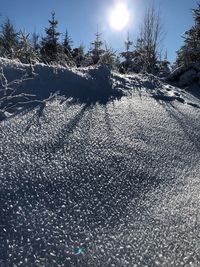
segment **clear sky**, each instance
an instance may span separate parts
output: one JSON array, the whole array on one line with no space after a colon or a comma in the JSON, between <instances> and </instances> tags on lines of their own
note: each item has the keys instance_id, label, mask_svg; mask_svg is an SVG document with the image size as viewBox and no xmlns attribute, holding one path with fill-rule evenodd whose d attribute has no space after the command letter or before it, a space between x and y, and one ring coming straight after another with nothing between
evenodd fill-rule
<instances>
[{"instance_id":1,"label":"clear sky","mask_svg":"<svg viewBox=\"0 0 200 267\"><path fill-rule=\"evenodd\" d=\"M164 47L168 50L168 57L170 61L174 60L176 55L176 51L182 43L181 33L182 34L193 25L193 20L191 12L192 8L196 7L196 0L122 0L0 0L0 14L1 12L0 22L4 21L6 17L9 17L16 27L18 29L24 29L29 32L35 31L40 34L44 34L44 28L48 26L48 21L51 11L54 10L59 23L58 30L63 33L67 27L67 29L74 42L74 46L78 46L79 44L83 44L87 50L90 46L90 42L93 41L95 32L98 24L99 30L102 34L102 40L104 40L116 50L121 51L123 48L123 41L125 38L128 30L133 41L136 38L143 18L145 10L148 5L153 3L156 7L160 8L162 21L164 25L166 36L163 42ZM117 1L123 1L127 4L131 17L129 26L121 31L116 31L110 28L108 21L109 14L111 13Z\"/></svg>"}]
</instances>

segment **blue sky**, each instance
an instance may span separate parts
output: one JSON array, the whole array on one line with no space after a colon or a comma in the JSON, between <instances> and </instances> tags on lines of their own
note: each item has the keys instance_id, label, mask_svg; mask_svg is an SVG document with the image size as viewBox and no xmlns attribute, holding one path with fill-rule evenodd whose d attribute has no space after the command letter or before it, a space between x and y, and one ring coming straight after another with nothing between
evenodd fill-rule
<instances>
[{"instance_id":1,"label":"blue sky","mask_svg":"<svg viewBox=\"0 0 200 267\"><path fill-rule=\"evenodd\" d=\"M74 42L74 46L77 46L82 43L87 50L90 46L90 42L94 39L94 34L97 28L97 23L103 39L116 50L121 51L123 48L123 40L125 39L128 29L132 40L136 38L147 6L153 3L156 7L160 8L162 20L166 34L163 44L164 48L168 50L168 57L170 61L175 60L176 50L179 48L183 41L180 35L194 24L191 12L192 8L196 7L196 0L124 0L128 5L131 15L131 20L130 24L127 28L120 32L115 31L109 27L108 20L109 15L118 0L36 0L32 1L28 0L0 0L0 14L1 12L0 22L2 23L6 17L9 17L16 27L18 29L24 29L29 32L37 31L40 34L44 34L44 28L48 26L48 21L51 11L55 10L57 19L59 23L58 30L64 33L67 27L68 31Z\"/></svg>"}]
</instances>

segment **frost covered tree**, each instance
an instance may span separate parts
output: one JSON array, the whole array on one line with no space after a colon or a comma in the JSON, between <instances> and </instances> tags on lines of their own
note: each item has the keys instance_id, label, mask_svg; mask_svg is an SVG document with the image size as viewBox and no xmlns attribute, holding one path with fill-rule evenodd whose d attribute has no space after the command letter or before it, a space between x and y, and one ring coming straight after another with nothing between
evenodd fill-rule
<instances>
[{"instance_id":1,"label":"frost covered tree","mask_svg":"<svg viewBox=\"0 0 200 267\"><path fill-rule=\"evenodd\" d=\"M0 34L0 56L3 56L3 45L2 36Z\"/></svg>"},{"instance_id":2,"label":"frost covered tree","mask_svg":"<svg viewBox=\"0 0 200 267\"><path fill-rule=\"evenodd\" d=\"M61 52L61 47L59 43L59 38L60 34L61 33L57 32L58 21L55 18L55 12L52 12L51 14L51 18L49 21L49 27L45 29L46 35L46 36L42 38L41 47L41 54L43 61L48 63L57 62L59 61L59 57Z\"/></svg>"},{"instance_id":3,"label":"frost covered tree","mask_svg":"<svg viewBox=\"0 0 200 267\"><path fill-rule=\"evenodd\" d=\"M14 26L8 18L1 26L1 56L4 56L11 59L15 58L19 47L19 34L16 30Z\"/></svg>"},{"instance_id":4,"label":"frost covered tree","mask_svg":"<svg viewBox=\"0 0 200 267\"><path fill-rule=\"evenodd\" d=\"M139 35L136 42L135 48L132 52L130 49L133 44L128 35L126 42L125 40L126 51L119 54L125 59L121 64L125 72L129 71L140 72L144 72L156 74L159 74L158 63L160 44L163 38L164 32L163 34L163 29L160 18L159 12L152 6L146 10L143 24Z\"/></svg>"},{"instance_id":5,"label":"frost covered tree","mask_svg":"<svg viewBox=\"0 0 200 267\"><path fill-rule=\"evenodd\" d=\"M159 12L152 6L153 7L148 8L146 12L139 39L142 40L141 48L143 59L143 71L150 73L156 73L158 70L156 66L156 64L158 60L160 45L164 35L163 31L163 27L161 23Z\"/></svg>"},{"instance_id":6,"label":"frost covered tree","mask_svg":"<svg viewBox=\"0 0 200 267\"><path fill-rule=\"evenodd\" d=\"M167 50L165 53L164 59L160 59L160 61L158 61L157 66L158 64L159 76L162 77L167 77L169 76L171 71L170 68L170 63L167 58Z\"/></svg>"},{"instance_id":7,"label":"frost covered tree","mask_svg":"<svg viewBox=\"0 0 200 267\"><path fill-rule=\"evenodd\" d=\"M184 45L179 49L177 53L177 57L175 66L178 67L182 66L185 67L189 66L192 64L199 64L200 60L200 3L198 3L196 8L192 10L193 16L195 22L193 26L189 30L185 32L183 36L184 40Z\"/></svg>"},{"instance_id":8,"label":"frost covered tree","mask_svg":"<svg viewBox=\"0 0 200 267\"><path fill-rule=\"evenodd\" d=\"M84 51L84 47L85 46L81 45L78 47L73 49L72 54L73 60L77 67L80 67L84 65L85 56Z\"/></svg>"},{"instance_id":9,"label":"frost covered tree","mask_svg":"<svg viewBox=\"0 0 200 267\"><path fill-rule=\"evenodd\" d=\"M17 55L21 62L26 63L30 63L38 61L39 59L37 55L37 53L32 44L29 38L29 35L31 35L24 32L20 31L19 38L19 49Z\"/></svg>"},{"instance_id":10,"label":"frost covered tree","mask_svg":"<svg viewBox=\"0 0 200 267\"><path fill-rule=\"evenodd\" d=\"M110 68L116 68L117 64L116 53L117 52L113 51L113 49L106 44L105 45L105 50L103 54L100 59L100 63L103 65L105 65L109 67Z\"/></svg>"},{"instance_id":11,"label":"frost covered tree","mask_svg":"<svg viewBox=\"0 0 200 267\"><path fill-rule=\"evenodd\" d=\"M129 33L128 32L127 39L125 41L125 52L120 53L121 57L125 59L124 60L121 64L121 70L120 70L121 72L126 71L124 72L132 71L133 67L133 61L134 55L133 51L130 51L130 49L133 44L133 43L130 39Z\"/></svg>"},{"instance_id":12,"label":"frost covered tree","mask_svg":"<svg viewBox=\"0 0 200 267\"><path fill-rule=\"evenodd\" d=\"M35 31L32 35L31 39L31 43L33 48L36 53L38 58L40 58L40 48L41 50L39 39L40 37Z\"/></svg>"},{"instance_id":13,"label":"frost covered tree","mask_svg":"<svg viewBox=\"0 0 200 267\"><path fill-rule=\"evenodd\" d=\"M60 56L61 56L59 61L67 65L68 66L73 66L75 65L75 61L74 63L73 58L72 44L73 44L71 37L69 35L67 29L64 36L64 38L63 42L59 49L59 52Z\"/></svg>"},{"instance_id":14,"label":"frost covered tree","mask_svg":"<svg viewBox=\"0 0 200 267\"><path fill-rule=\"evenodd\" d=\"M106 51L102 48L103 44L103 43L100 39L101 34L100 34L97 29L96 35L95 33L96 39L95 38L94 42L91 43L92 47L90 52L93 63L93 64L97 64L99 61L101 57L104 53Z\"/></svg>"},{"instance_id":15,"label":"frost covered tree","mask_svg":"<svg viewBox=\"0 0 200 267\"><path fill-rule=\"evenodd\" d=\"M40 46L39 41L39 35L35 32L33 32L31 40L32 42L33 47L36 51L39 50Z\"/></svg>"},{"instance_id":16,"label":"frost covered tree","mask_svg":"<svg viewBox=\"0 0 200 267\"><path fill-rule=\"evenodd\" d=\"M144 49L144 43L143 39L139 38L137 38L135 46L134 46L135 48L133 52L133 68L134 72L138 73L142 71L143 70L144 62L144 56L145 58Z\"/></svg>"},{"instance_id":17,"label":"frost covered tree","mask_svg":"<svg viewBox=\"0 0 200 267\"><path fill-rule=\"evenodd\" d=\"M64 36L63 45L64 53L67 57L71 58L72 56L72 45L73 43L71 37L69 35L67 29Z\"/></svg>"}]
</instances>

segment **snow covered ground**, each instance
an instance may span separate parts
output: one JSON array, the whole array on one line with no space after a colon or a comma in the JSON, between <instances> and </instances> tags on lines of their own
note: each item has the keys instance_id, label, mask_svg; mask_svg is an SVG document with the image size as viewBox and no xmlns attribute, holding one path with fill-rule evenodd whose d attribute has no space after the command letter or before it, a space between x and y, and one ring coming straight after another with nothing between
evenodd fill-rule
<instances>
[{"instance_id":1,"label":"snow covered ground","mask_svg":"<svg viewBox=\"0 0 200 267\"><path fill-rule=\"evenodd\" d=\"M20 92L35 94L42 99L48 97L49 93L60 90L62 96L55 97L37 106L20 111L1 122L0 130L0 266L62 266L99 267L174 266L200 266L200 198L199 194L200 190L200 100L182 90L163 83L152 76L111 74L105 69L65 70L39 65L34 70L37 75L32 79L27 81L19 88ZM8 78L12 80L24 73L28 66L1 62ZM84 97L88 87L90 92ZM104 99L100 97L102 88Z\"/></svg>"}]
</instances>

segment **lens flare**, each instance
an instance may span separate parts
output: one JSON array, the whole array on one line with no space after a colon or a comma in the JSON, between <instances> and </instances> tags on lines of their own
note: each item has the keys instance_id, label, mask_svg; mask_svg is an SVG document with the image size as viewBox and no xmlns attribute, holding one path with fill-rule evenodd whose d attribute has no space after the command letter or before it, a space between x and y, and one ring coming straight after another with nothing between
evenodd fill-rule
<instances>
[{"instance_id":1,"label":"lens flare","mask_svg":"<svg viewBox=\"0 0 200 267\"><path fill-rule=\"evenodd\" d=\"M128 8L125 3L121 2L117 4L112 12L111 12L109 20L110 26L112 28L115 30L119 31L123 29L128 25L130 17L130 12L129 14Z\"/></svg>"}]
</instances>

